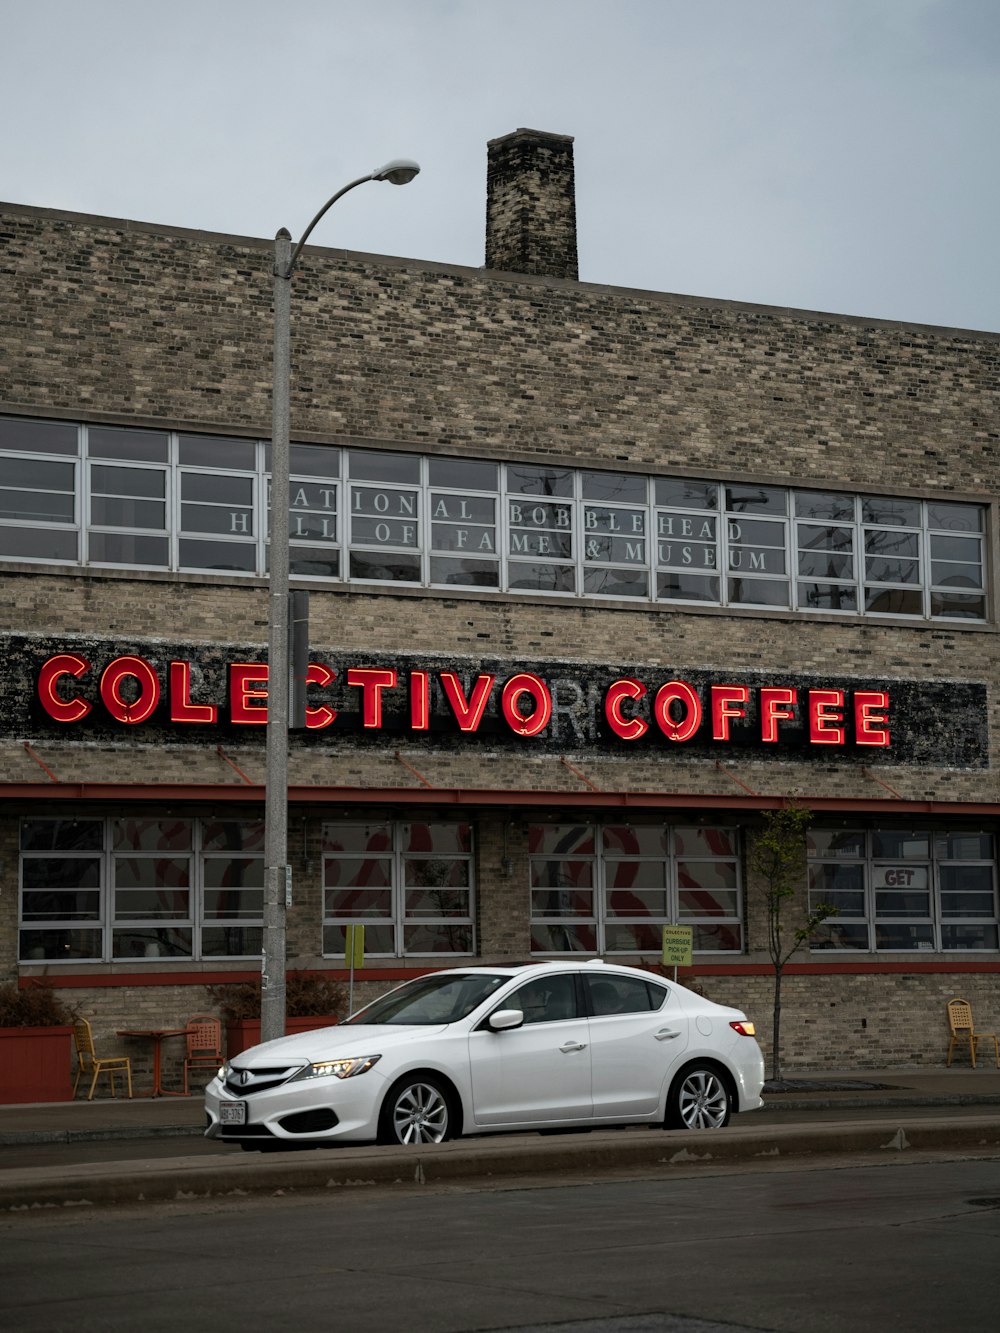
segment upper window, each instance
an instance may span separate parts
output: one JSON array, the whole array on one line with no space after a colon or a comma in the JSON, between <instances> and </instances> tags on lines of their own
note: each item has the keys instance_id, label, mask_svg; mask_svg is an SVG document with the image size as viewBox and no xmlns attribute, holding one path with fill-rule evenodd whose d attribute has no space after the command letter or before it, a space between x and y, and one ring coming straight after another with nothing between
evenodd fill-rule
<instances>
[{"instance_id":1,"label":"upper window","mask_svg":"<svg viewBox=\"0 0 1000 1333\"><path fill-rule=\"evenodd\" d=\"M977 622L987 619L986 510L982 505L686 479L292 443L289 460L289 560L295 578L607 599L610 604L671 603ZM268 571L269 444L260 441L0 417L0 559L260 576Z\"/></svg>"}]
</instances>

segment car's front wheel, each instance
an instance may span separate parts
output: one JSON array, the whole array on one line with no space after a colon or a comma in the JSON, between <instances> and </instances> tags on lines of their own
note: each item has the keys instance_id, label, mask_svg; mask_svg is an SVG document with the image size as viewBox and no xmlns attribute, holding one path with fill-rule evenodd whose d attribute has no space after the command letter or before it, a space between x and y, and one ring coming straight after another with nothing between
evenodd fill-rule
<instances>
[{"instance_id":1,"label":"car's front wheel","mask_svg":"<svg viewBox=\"0 0 1000 1333\"><path fill-rule=\"evenodd\" d=\"M406 1145L444 1142L455 1135L455 1125L449 1094L441 1082L427 1075L420 1075L401 1080L390 1089L381 1110L378 1139L380 1143Z\"/></svg>"},{"instance_id":2,"label":"car's front wheel","mask_svg":"<svg viewBox=\"0 0 1000 1333\"><path fill-rule=\"evenodd\" d=\"M732 1111L732 1096L723 1076L709 1065L696 1065L682 1072L671 1088L666 1107L665 1127L669 1129L717 1129L728 1125Z\"/></svg>"}]
</instances>

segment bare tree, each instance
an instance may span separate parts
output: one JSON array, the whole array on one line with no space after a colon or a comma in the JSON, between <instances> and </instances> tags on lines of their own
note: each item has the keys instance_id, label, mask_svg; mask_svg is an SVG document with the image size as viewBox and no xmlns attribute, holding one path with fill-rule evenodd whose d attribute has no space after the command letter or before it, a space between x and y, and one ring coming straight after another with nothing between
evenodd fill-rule
<instances>
[{"instance_id":1,"label":"bare tree","mask_svg":"<svg viewBox=\"0 0 1000 1333\"><path fill-rule=\"evenodd\" d=\"M814 935L819 925L838 911L829 903L818 903L795 921L789 919L789 910L803 879L805 833L812 819L812 810L790 802L782 808L764 813L764 827L754 841L749 859L751 871L764 883L764 901L767 925L767 945L774 972L771 1080L781 1079L780 1032L782 978L785 965L798 948Z\"/></svg>"}]
</instances>

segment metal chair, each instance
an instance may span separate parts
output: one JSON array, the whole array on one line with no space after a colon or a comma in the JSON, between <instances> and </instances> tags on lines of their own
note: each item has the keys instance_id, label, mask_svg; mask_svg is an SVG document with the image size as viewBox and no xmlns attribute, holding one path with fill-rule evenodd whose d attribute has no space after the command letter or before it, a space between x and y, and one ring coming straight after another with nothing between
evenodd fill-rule
<instances>
[{"instance_id":1,"label":"metal chair","mask_svg":"<svg viewBox=\"0 0 1000 1333\"><path fill-rule=\"evenodd\" d=\"M81 1076L85 1070L92 1075L88 1099L92 1101L98 1078L103 1074L107 1074L110 1080L112 1096L117 1096L115 1075L124 1072L127 1082L129 1099L133 1097L131 1065L131 1059L126 1056L107 1057L103 1058L96 1055L91 1024L86 1018L78 1018L74 1025L74 1042L77 1061L76 1076L73 1087L73 1095L75 1099Z\"/></svg>"},{"instance_id":2,"label":"metal chair","mask_svg":"<svg viewBox=\"0 0 1000 1333\"><path fill-rule=\"evenodd\" d=\"M954 1050L957 1044L968 1042L972 1068L976 1067L976 1047L979 1040L985 1039L994 1043L996 1068L1000 1068L1000 1042L995 1032L975 1032L971 1006L968 1001L956 998L948 1002L947 1008L950 1031L950 1040L947 1058L947 1066L951 1067Z\"/></svg>"},{"instance_id":3,"label":"metal chair","mask_svg":"<svg viewBox=\"0 0 1000 1333\"><path fill-rule=\"evenodd\" d=\"M183 1091L186 1096L189 1092L189 1074L192 1069L207 1069L213 1074L218 1070L223 1060L221 1045L221 1023L218 1018L210 1015L198 1015L189 1019L186 1028L186 1038L187 1046L183 1074Z\"/></svg>"}]
</instances>

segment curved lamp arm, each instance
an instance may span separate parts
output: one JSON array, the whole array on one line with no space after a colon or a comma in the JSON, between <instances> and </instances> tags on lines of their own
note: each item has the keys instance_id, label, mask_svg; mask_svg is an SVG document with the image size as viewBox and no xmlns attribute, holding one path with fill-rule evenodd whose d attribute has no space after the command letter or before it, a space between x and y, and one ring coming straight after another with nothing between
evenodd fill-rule
<instances>
[{"instance_id":1,"label":"curved lamp arm","mask_svg":"<svg viewBox=\"0 0 1000 1333\"><path fill-rule=\"evenodd\" d=\"M276 276L290 278L294 269L301 251L315 227L330 208L346 193L369 180L387 181L393 184L400 185L408 183L420 172L420 166L410 159L394 159L382 167L367 175L355 179L338 190L321 208L306 228L300 240L292 251L290 258L283 272L276 272Z\"/></svg>"}]
</instances>

